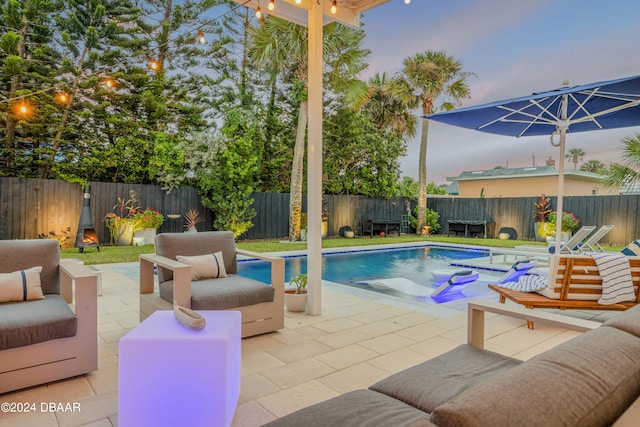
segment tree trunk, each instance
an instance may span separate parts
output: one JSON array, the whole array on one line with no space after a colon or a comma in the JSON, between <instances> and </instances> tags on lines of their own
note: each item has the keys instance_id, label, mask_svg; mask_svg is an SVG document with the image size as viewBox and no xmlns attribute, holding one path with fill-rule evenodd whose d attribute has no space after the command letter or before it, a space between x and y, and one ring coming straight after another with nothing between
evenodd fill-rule
<instances>
[{"instance_id":1,"label":"tree trunk","mask_svg":"<svg viewBox=\"0 0 640 427\"><path fill-rule=\"evenodd\" d=\"M302 204L303 170L303 165L305 146L305 138L308 116L308 101L304 100L300 104L297 128L297 132L293 158L290 188L290 207L289 230L289 241L298 241L300 236Z\"/></svg>"},{"instance_id":2,"label":"tree trunk","mask_svg":"<svg viewBox=\"0 0 640 427\"><path fill-rule=\"evenodd\" d=\"M419 169L418 192L418 209L416 233L420 235L425 224L425 218L427 199L427 170L426 163L427 143L428 129L429 123L428 119L423 118L421 133L421 140L419 156Z\"/></svg>"}]
</instances>

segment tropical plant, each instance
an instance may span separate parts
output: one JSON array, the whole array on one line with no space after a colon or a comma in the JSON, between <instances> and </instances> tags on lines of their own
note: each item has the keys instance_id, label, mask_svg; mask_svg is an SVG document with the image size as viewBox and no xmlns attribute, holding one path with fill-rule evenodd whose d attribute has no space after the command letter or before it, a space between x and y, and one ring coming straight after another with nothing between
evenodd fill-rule
<instances>
[{"instance_id":1,"label":"tropical plant","mask_svg":"<svg viewBox=\"0 0 640 427\"><path fill-rule=\"evenodd\" d=\"M131 227L135 232L137 221L134 217L135 213L141 208L137 203L137 193L132 190L129 193L129 200L117 196L117 201L113 208L114 212L111 212L105 215L106 224L109 231L112 242L114 242L120 237L123 227Z\"/></svg>"},{"instance_id":2,"label":"tropical plant","mask_svg":"<svg viewBox=\"0 0 640 427\"><path fill-rule=\"evenodd\" d=\"M431 232L435 233L435 232L439 231L441 227L439 223L439 215L436 211L426 207L424 214L425 221L423 226L428 226L431 228ZM416 228L418 225L418 207L416 206L413 210L409 220L411 227Z\"/></svg>"},{"instance_id":3,"label":"tropical plant","mask_svg":"<svg viewBox=\"0 0 640 427\"><path fill-rule=\"evenodd\" d=\"M67 229L63 230L59 233L50 230L48 234L42 233L37 235L37 239L52 239L58 241L61 248L71 237L71 227L67 227Z\"/></svg>"},{"instance_id":4,"label":"tropical plant","mask_svg":"<svg viewBox=\"0 0 640 427\"><path fill-rule=\"evenodd\" d=\"M536 219L535 222L547 222L548 216L552 211L550 208L551 199L543 194L534 202L534 206L536 209L535 215Z\"/></svg>"},{"instance_id":5,"label":"tropical plant","mask_svg":"<svg viewBox=\"0 0 640 427\"><path fill-rule=\"evenodd\" d=\"M289 283L295 285L296 287L296 294L301 294L306 293L307 283L307 274L300 274L291 278Z\"/></svg>"},{"instance_id":6,"label":"tropical plant","mask_svg":"<svg viewBox=\"0 0 640 427\"><path fill-rule=\"evenodd\" d=\"M622 163L611 163L610 170L605 182L606 187L625 186L631 186L640 183L640 133L635 133L633 136L625 137L622 141L623 146Z\"/></svg>"},{"instance_id":7,"label":"tropical plant","mask_svg":"<svg viewBox=\"0 0 640 427\"><path fill-rule=\"evenodd\" d=\"M206 221L200 215L199 211L196 209L191 209L186 212L184 216L183 216L185 221L184 226L185 229L190 230L196 228L197 224Z\"/></svg>"},{"instance_id":8,"label":"tropical plant","mask_svg":"<svg viewBox=\"0 0 640 427\"><path fill-rule=\"evenodd\" d=\"M565 158L570 160L574 165L574 170L578 169L577 168L577 164L585 158L583 157L587 154L582 149L578 148L573 148L569 150L568 154L565 155Z\"/></svg>"},{"instance_id":9,"label":"tropical plant","mask_svg":"<svg viewBox=\"0 0 640 427\"><path fill-rule=\"evenodd\" d=\"M303 163L306 131L308 119L308 100L307 96L308 80L308 29L276 17L269 17L251 32L251 44L248 54L257 63L274 76L285 71L289 72L293 90L299 102L297 130L292 163L290 190L290 203L289 240L296 241L300 239L300 215L302 211L303 176ZM323 49L325 76L336 91L360 95L364 89L364 84L355 77L366 67L364 60L370 51L360 48L365 32L351 29L334 21L323 28ZM356 99L355 95L348 95L347 100Z\"/></svg>"},{"instance_id":10,"label":"tropical plant","mask_svg":"<svg viewBox=\"0 0 640 427\"><path fill-rule=\"evenodd\" d=\"M396 89L409 105L421 107L423 116L442 109L449 110L471 95L468 80L472 73L464 72L462 62L447 54L443 51L426 51L403 60L402 81L396 85ZM425 222L427 191L427 171L426 162L428 127L429 120L423 117L422 124L419 157L419 178L417 234L419 234Z\"/></svg>"},{"instance_id":11,"label":"tropical plant","mask_svg":"<svg viewBox=\"0 0 640 427\"><path fill-rule=\"evenodd\" d=\"M563 212L561 226L561 232L575 232L579 228L580 224L580 219L576 217L573 213ZM556 226L557 212L553 210L548 216L547 235L554 235L556 232Z\"/></svg>"}]
</instances>

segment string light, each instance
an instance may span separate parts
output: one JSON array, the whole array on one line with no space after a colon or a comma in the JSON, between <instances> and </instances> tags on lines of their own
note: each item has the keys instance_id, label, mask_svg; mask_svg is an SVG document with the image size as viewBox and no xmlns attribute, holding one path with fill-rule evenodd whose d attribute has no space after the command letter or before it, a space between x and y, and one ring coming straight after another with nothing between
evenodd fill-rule
<instances>
[{"instance_id":1,"label":"string light","mask_svg":"<svg viewBox=\"0 0 640 427\"><path fill-rule=\"evenodd\" d=\"M153 59L149 59L149 63L148 66L150 70L154 71L158 71L160 67L158 62L157 61Z\"/></svg>"},{"instance_id":2,"label":"string light","mask_svg":"<svg viewBox=\"0 0 640 427\"><path fill-rule=\"evenodd\" d=\"M275 2L274 0L270 0L268 5L268 9L269 11L273 11L275 8Z\"/></svg>"},{"instance_id":3,"label":"string light","mask_svg":"<svg viewBox=\"0 0 640 427\"><path fill-rule=\"evenodd\" d=\"M411 0L404 0L404 3L408 5L409 4L411 3Z\"/></svg>"},{"instance_id":4,"label":"string light","mask_svg":"<svg viewBox=\"0 0 640 427\"><path fill-rule=\"evenodd\" d=\"M199 44L206 44L206 40L204 34L205 33L201 30L199 30L196 39Z\"/></svg>"},{"instance_id":5,"label":"string light","mask_svg":"<svg viewBox=\"0 0 640 427\"><path fill-rule=\"evenodd\" d=\"M106 87L110 89L115 87L115 82L110 78L106 78L103 82Z\"/></svg>"},{"instance_id":6,"label":"string light","mask_svg":"<svg viewBox=\"0 0 640 427\"><path fill-rule=\"evenodd\" d=\"M66 103L70 100L69 99L68 95L64 92L60 92L57 94L57 98L60 103Z\"/></svg>"},{"instance_id":7,"label":"string light","mask_svg":"<svg viewBox=\"0 0 640 427\"><path fill-rule=\"evenodd\" d=\"M14 108L15 113L22 116L26 116L30 114L31 110L30 106L23 98Z\"/></svg>"},{"instance_id":8,"label":"string light","mask_svg":"<svg viewBox=\"0 0 640 427\"><path fill-rule=\"evenodd\" d=\"M263 16L262 17L262 12L260 6L258 6L255 13L256 18L260 20Z\"/></svg>"},{"instance_id":9,"label":"string light","mask_svg":"<svg viewBox=\"0 0 640 427\"><path fill-rule=\"evenodd\" d=\"M337 10L337 0L333 0L332 3L331 8L330 10L332 14L336 14Z\"/></svg>"},{"instance_id":10,"label":"string light","mask_svg":"<svg viewBox=\"0 0 640 427\"><path fill-rule=\"evenodd\" d=\"M299 5L300 3L301 5L301 0L295 0L295 3Z\"/></svg>"}]
</instances>

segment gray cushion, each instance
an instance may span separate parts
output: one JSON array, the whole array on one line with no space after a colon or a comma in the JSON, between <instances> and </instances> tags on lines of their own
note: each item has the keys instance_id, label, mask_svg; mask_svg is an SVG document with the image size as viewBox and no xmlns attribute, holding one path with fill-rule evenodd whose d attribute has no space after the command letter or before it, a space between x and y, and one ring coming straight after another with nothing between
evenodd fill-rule
<instances>
[{"instance_id":1,"label":"gray cushion","mask_svg":"<svg viewBox=\"0 0 640 427\"><path fill-rule=\"evenodd\" d=\"M262 282L240 276L236 274L232 274L225 278L211 279L196 281L191 283L192 309L207 310L221 310L257 304L265 302L273 302L275 293L272 287ZM173 280L159 284L160 296L169 302L173 302Z\"/></svg>"},{"instance_id":2,"label":"gray cushion","mask_svg":"<svg viewBox=\"0 0 640 427\"><path fill-rule=\"evenodd\" d=\"M8 273L32 267L41 266L43 268L40 276L42 288L44 294L60 294L59 273L60 251L59 244L56 240L50 239L42 239L40 240L4 240L0 241L0 273Z\"/></svg>"},{"instance_id":3,"label":"gray cushion","mask_svg":"<svg viewBox=\"0 0 640 427\"><path fill-rule=\"evenodd\" d=\"M611 425L640 394L640 340L635 336L611 327L603 326L562 344L508 371L479 387L471 388L436 408L432 414L431 421L440 426L491 426L495 427L560 426L600 426Z\"/></svg>"},{"instance_id":4,"label":"gray cushion","mask_svg":"<svg viewBox=\"0 0 640 427\"><path fill-rule=\"evenodd\" d=\"M77 332L77 318L63 298L58 295L46 295L46 299L25 302L0 304L0 350L24 346L55 339L75 336Z\"/></svg>"},{"instance_id":5,"label":"gray cushion","mask_svg":"<svg viewBox=\"0 0 640 427\"><path fill-rule=\"evenodd\" d=\"M265 425L269 427L379 427L391 426L396 427L408 426L417 427L422 426L427 427L434 426L428 419L428 414L382 394L368 390L356 390L295 412Z\"/></svg>"},{"instance_id":6,"label":"gray cushion","mask_svg":"<svg viewBox=\"0 0 640 427\"><path fill-rule=\"evenodd\" d=\"M210 254L221 251L223 255L224 263L227 274L233 274L237 273L237 260L235 240L232 232L228 231L212 231L210 232L186 233L162 233L156 236L156 245L155 249L157 254L175 260L177 255L190 256ZM173 279L173 271L163 268L159 268L158 275L158 279L160 283Z\"/></svg>"},{"instance_id":7,"label":"gray cushion","mask_svg":"<svg viewBox=\"0 0 640 427\"><path fill-rule=\"evenodd\" d=\"M636 336L636 337L640 337L640 304L617 315L604 323L604 325L609 326L620 329L624 331L632 334Z\"/></svg>"},{"instance_id":8,"label":"gray cushion","mask_svg":"<svg viewBox=\"0 0 640 427\"><path fill-rule=\"evenodd\" d=\"M478 349L472 346L464 344L437 357L388 377L371 386L370 389L380 392L400 400L423 411L432 412L434 408L475 385L482 384L500 374L521 364L521 361L499 354Z\"/></svg>"}]
</instances>

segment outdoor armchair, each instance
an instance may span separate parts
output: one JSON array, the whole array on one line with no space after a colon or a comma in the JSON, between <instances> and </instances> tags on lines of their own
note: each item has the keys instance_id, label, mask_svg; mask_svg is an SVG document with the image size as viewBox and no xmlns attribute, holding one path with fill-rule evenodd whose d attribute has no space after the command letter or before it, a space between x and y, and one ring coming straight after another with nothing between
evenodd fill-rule
<instances>
[{"instance_id":1,"label":"outdoor armchair","mask_svg":"<svg viewBox=\"0 0 640 427\"><path fill-rule=\"evenodd\" d=\"M69 259L61 260L59 244L56 240L44 239L40 240L22 240L0 241L0 295L5 302L0 302L0 393L7 392L87 373L97 369L97 276L92 270L76 261Z\"/></svg>"},{"instance_id":2,"label":"outdoor armchair","mask_svg":"<svg viewBox=\"0 0 640 427\"><path fill-rule=\"evenodd\" d=\"M145 254L140 256L140 317L141 321L158 309L167 310L172 309L174 299L180 306L197 310L239 310L242 315L242 336L246 337L274 331L284 327L284 258L236 249L233 233L228 231L213 231L192 233L163 233L156 236L156 254ZM237 254L270 261L271 265L271 286L265 283L238 275ZM158 285L154 283L154 265L157 266Z\"/></svg>"}]
</instances>

